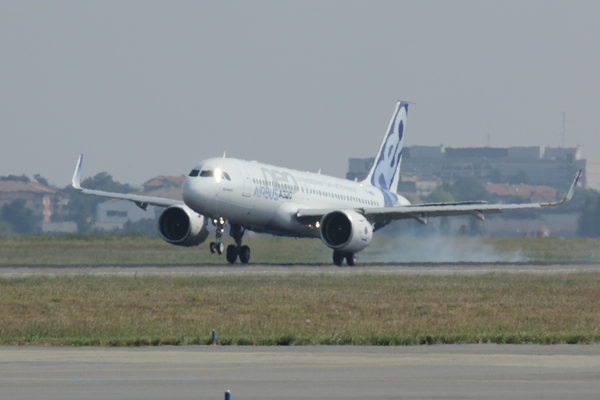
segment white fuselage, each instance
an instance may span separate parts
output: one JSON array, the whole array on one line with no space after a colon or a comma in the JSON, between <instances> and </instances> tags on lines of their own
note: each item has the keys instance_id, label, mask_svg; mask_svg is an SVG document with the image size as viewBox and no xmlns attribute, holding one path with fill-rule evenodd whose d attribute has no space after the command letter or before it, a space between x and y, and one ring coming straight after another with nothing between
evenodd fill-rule
<instances>
[{"instance_id":1,"label":"white fuselage","mask_svg":"<svg viewBox=\"0 0 600 400\"><path fill-rule=\"evenodd\" d=\"M231 224L237 224L254 231L294 237L319 237L319 230L314 226L308 226L297 221L295 216L299 209L356 209L376 207L384 207L384 197L381 190L370 185L319 174L293 170L260 163L226 158L212 158L199 163L184 181L182 188L183 199L186 205L196 212L209 218L220 217L227 219ZM400 195L397 205L406 205L410 203Z\"/></svg>"}]
</instances>

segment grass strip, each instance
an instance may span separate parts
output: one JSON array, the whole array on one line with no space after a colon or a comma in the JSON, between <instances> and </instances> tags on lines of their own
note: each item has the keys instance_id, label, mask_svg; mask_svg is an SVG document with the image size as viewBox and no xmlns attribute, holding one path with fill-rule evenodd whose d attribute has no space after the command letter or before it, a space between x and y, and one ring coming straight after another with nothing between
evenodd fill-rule
<instances>
[{"instance_id":1,"label":"grass strip","mask_svg":"<svg viewBox=\"0 0 600 400\"><path fill-rule=\"evenodd\" d=\"M326 275L187 277L150 276L134 277L97 277L84 275L55 277L0 278L0 344L18 345L121 346L209 344L212 329L217 331L219 345L408 345L453 343L529 343L544 344L600 342L600 314L596 311L600 300L600 273L578 273L564 275L492 274L480 276L421 276L368 274L347 276Z\"/></svg>"},{"instance_id":2,"label":"grass strip","mask_svg":"<svg viewBox=\"0 0 600 400\"><path fill-rule=\"evenodd\" d=\"M226 263L224 257L211 254L206 243L198 247L184 248L168 244L157 237L147 237L139 235L127 235L70 234L66 235L36 235L0 236L0 265L37 265L46 264L69 265L144 264L197 264ZM506 261L510 262L527 261L591 261L596 262L600 260L600 238L545 238L523 237L500 238L484 237L389 237L377 235L369 247L359 254L359 263L379 262L448 261L470 261L481 262ZM332 251L316 239L293 239L250 234L243 242L252 248L251 263L331 263Z\"/></svg>"}]
</instances>

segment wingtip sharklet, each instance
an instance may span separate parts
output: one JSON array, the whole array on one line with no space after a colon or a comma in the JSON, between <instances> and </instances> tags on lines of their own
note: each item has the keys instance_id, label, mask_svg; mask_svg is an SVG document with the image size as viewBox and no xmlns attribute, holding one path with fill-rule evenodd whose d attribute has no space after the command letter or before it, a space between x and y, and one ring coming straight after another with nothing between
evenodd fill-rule
<instances>
[{"instance_id":1,"label":"wingtip sharklet","mask_svg":"<svg viewBox=\"0 0 600 400\"><path fill-rule=\"evenodd\" d=\"M572 199L574 192L579 180L583 170L579 170L568 191L566 195L562 200L555 202L542 204L542 206L556 206L564 204L568 202Z\"/></svg>"},{"instance_id":2,"label":"wingtip sharklet","mask_svg":"<svg viewBox=\"0 0 600 400\"><path fill-rule=\"evenodd\" d=\"M72 179L72 187L78 190L82 190L81 185L80 187L81 172L82 164L83 154L80 154L78 160Z\"/></svg>"},{"instance_id":3,"label":"wingtip sharklet","mask_svg":"<svg viewBox=\"0 0 600 400\"><path fill-rule=\"evenodd\" d=\"M565 198L566 201L570 201L573 196L574 192L579 180L582 173L582 170L580 169L577 174Z\"/></svg>"}]
</instances>

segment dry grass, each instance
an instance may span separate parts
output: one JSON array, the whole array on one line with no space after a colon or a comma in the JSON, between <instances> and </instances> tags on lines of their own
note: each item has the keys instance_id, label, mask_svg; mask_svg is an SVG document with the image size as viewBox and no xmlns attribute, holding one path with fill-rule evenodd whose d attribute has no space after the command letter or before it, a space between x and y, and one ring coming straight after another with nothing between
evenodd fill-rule
<instances>
[{"instance_id":1,"label":"dry grass","mask_svg":"<svg viewBox=\"0 0 600 400\"><path fill-rule=\"evenodd\" d=\"M298 275L294 276L194 277L37 277L0 280L0 344L96 345L115 346L174 344L207 344L213 328L217 331L219 344L258 345L345 344L368 345L391 345L437 343L596 343L600 341L600 313L596 312L600 299L600 274L538 276L515 274L493 274L484 276L422 277L395 275L314 276Z\"/></svg>"}]
</instances>

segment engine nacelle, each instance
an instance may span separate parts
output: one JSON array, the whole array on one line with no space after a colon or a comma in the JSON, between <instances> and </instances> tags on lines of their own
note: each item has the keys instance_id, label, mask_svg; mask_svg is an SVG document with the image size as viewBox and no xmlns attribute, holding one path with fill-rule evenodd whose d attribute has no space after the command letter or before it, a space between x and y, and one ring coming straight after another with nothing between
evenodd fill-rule
<instances>
[{"instance_id":1,"label":"engine nacelle","mask_svg":"<svg viewBox=\"0 0 600 400\"><path fill-rule=\"evenodd\" d=\"M320 231L322 241L329 247L335 250L340 250L350 252L358 252L365 248L370 244L373 233L373 227L365 217L353 210L341 210L329 213L322 218Z\"/></svg>"},{"instance_id":2,"label":"engine nacelle","mask_svg":"<svg viewBox=\"0 0 600 400\"><path fill-rule=\"evenodd\" d=\"M196 246L205 241L209 234L207 227L208 220L203 216L196 213L184 205L176 205L167 208L158 219L158 230L162 239L171 244L187 247Z\"/></svg>"}]
</instances>

